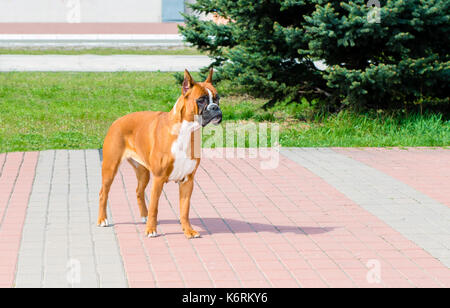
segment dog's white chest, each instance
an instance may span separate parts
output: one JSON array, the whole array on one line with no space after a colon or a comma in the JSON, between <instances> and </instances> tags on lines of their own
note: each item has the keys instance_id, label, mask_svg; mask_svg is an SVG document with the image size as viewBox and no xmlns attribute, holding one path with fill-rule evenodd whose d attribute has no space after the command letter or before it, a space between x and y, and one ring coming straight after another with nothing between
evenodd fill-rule
<instances>
[{"instance_id":1,"label":"dog's white chest","mask_svg":"<svg viewBox=\"0 0 450 308\"><path fill-rule=\"evenodd\" d=\"M191 159L191 133L198 128L199 124L194 122L183 121L179 129L178 136L172 145L171 150L174 157L173 169L169 177L169 181L181 182L185 181L187 176L193 172L196 166L197 161L195 159Z\"/></svg>"}]
</instances>

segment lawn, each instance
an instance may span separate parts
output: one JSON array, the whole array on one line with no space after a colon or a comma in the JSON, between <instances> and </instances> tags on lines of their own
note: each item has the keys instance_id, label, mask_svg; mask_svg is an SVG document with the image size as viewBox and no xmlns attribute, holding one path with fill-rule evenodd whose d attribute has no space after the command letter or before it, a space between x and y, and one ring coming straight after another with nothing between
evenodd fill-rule
<instances>
[{"instance_id":1,"label":"lawn","mask_svg":"<svg viewBox=\"0 0 450 308\"><path fill-rule=\"evenodd\" d=\"M82 73L22 72L0 73L0 152L41 150L50 149L76 149L101 148L103 139L110 124L119 117L131 112L146 110L169 111L180 94L180 88L176 83L172 73L150 72ZM305 103L299 107L280 105L264 112L261 107L265 100L252 98L235 90L225 82L216 85L222 98L221 105L224 115L224 124L232 122L244 123L255 122L274 122L280 125L280 142L282 146L338 146L347 147L382 146L450 146L450 121L442 119L440 115L427 114L422 116L411 114L407 116L394 116L381 113L373 114L358 114L347 112L331 115L303 117L308 110Z\"/></svg>"}]
</instances>

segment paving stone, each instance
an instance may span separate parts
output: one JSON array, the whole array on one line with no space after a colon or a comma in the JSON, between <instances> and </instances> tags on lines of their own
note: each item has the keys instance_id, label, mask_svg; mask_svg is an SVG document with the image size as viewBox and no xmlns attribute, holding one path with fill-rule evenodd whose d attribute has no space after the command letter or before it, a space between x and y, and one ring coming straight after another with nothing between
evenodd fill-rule
<instances>
[{"instance_id":1,"label":"paving stone","mask_svg":"<svg viewBox=\"0 0 450 308\"><path fill-rule=\"evenodd\" d=\"M98 194L93 202L89 202L88 174L85 172L98 173L100 164L98 151L45 151L40 153L39 159L36 171L36 178L31 194L28 213L26 218L16 277L16 287L32 286L55 287L98 287L98 279L94 239L103 236L105 249L98 256L102 256L106 253L117 264L121 259L115 240L114 229L109 229L99 233L92 229L97 229L91 221L93 208L97 209ZM71 286L66 279L69 263L78 261L83 279L79 284ZM122 287L127 285L122 266L107 267L116 276ZM31 275L43 271L41 275ZM88 162L84 160L88 156Z\"/></svg>"},{"instance_id":2,"label":"paving stone","mask_svg":"<svg viewBox=\"0 0 450 308\"><path fill-rule=\"evenodd\" d=\"M330 182L349 198L353 200L371 213L385 221L392 227L423 248L435 257L439 259L447 256L433 255L434 248L445 248L445 243L438 239L433 240L427 235L435 233L440 234L442 230L450 231L448 221L444 220L438 212L449 215L450 209L446 206L422 194L411 187L373 168L330 149L319 148L315 149L284 149L280 152L315 173L320 174L323 179ZM359 203L361 196L353 192L353 188L366 192L373 196L371 200L375 206L366 206L364 202ZM382 204L389 207L376 207L380 193L392 201L388 202L384 199ZM371 179L367 182L360 179L356 174L364 174ZM327 177L325 171L338 176L338 179ZM401 196L392 190L393 186L402 192ZM347 170L352 170L352 173L342 172L342 165ZM427 202L425 203L418 203L415 198ZM421 215L412 214L415 212Z\"/></svg>"},{"instance_id":3,"label":"paving stone","mask_svg":"<svg viewBox=\"0 0 450 308\"><path fill-rule=\"evenodd\" d=\"M186 240L179 224L178 185L168 182L160 199L158 229L160 236L150 240L143 236L145 226L141 223L135 192L137 184L134 172L129 163L122 164L112 187L108 208L109 228L96 227L99 192L101 184L101 163L99 150L70 150L0 154L0 169L4 160L8 176L0 172L0 187L29 194L29 198L16 199L22 210L16 214L14 207L7 210L0 228L21 236L0 237L0 247L17 247L17 257L2 261L2 268L11 270L12 275L0 284L16 287L172 287L224 286L303 287L318 286L323 287L352 286L387 287L408 285L416 287L431 286L448 286L450 259L450 201L449 150L412 149L404 152L397 149L333 149L283 148L275 169L261 169L261 157L249 158L248 151L243 151L245 157L203 158L196 175L190 215L192 224L202 235L200 239ZM373 285L366 279L372 265L381 267L381 280ZM23 226L11 223L24 214ZM0 197L0 219L4 208ZM17 177L18 185L10 181Z\"/></svg>"}]
</instances>

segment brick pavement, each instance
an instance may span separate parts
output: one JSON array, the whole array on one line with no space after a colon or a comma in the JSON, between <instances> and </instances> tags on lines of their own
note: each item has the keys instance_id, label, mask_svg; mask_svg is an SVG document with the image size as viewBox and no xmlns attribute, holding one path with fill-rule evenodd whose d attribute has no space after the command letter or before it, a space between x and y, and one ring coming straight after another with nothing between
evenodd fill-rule
<instances>
[{"instance_id":1,"label":"brick pavement","mask_svg":"<svg viewBox=\"0 0 450 308\"><path fill-rule=\"evenodd\" d=\"M191 211L191 223L202 235L201 239L185 240L178 221L178 186L172 183L166 185L159 207L159 237L152 239L144 237L144 225L140 220L135 194L136 178L130 166L123 164L111 189L109 212L110 228L95 227L100 179L100 156L98 150L58 151L0 154L0 287L324 287L450 287L449 252L449 197L448 172L449 150L411 149L406 151L381 149L282 149L279 167L267 170L261 169L259 158L203 159L196 178Z\"/></svg>"},{"instance_id":2,"label":"brick pavement","mask_svg":"<svg viewBox=\"0 0 450 308\"><path fill-rule=\"evenodd\" d=\"M398 149L371 148L361 149L336 149L336 151L381 171L398 180L427 195L440 203L450 207L450 196L448 192L448 186L450 182L450 156L447 149L437 148L426 149L420 148Z\"/></svg>"},{"instance_id":3,"label":"brick pavement","mask_svg":"<svg viewBox=\"0 0 450 308\"><path fill-rule=\"evenodd\" d=\"M450 267L450 233L448 229L450 220L450 211L448 207L434 200L426 195L382 172L358 161L337 153L330 149L286 149L284 153L307 168L320 176L366 210L382 220L406 237L424 249L448 267ZM431 183L437 180L429 172L425 172ZM341 150L341 153L353 152L348 150ZM438 178L439 170L435 168L437 173L436 178ZM398 152L391 151L389 156ZM405 164L405 159L401 164ZM417 160L420 165L420 159Z\"/></svg>"}]
</instances>

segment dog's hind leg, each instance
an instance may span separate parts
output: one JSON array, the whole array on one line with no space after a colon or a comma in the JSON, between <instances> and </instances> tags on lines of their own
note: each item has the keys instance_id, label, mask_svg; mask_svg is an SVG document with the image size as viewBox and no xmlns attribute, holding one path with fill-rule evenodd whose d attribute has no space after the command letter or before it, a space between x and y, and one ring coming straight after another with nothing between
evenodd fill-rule
<instances>
[{"instance_id":1,"label":"dog's hind leg","mask_svg":"<svg viewBox=\"0 0 450 308\"><path fill-rule=\"evenodd\" d=\"M104 227L108 226L107 213L107 205L109 192L115 176L122 159L122 156L125 148L122 140L111 140L115 137L109 136L106 137L103 149L102 176L102 185L99 196L99 211L97 223L98 226Z\"/></svg>"},{"instance_id":2,"label":"dog's hind leg","mask_svg":"<svg viewBox=\"0 0 450 308\"><path fill-rule=\"evenodd\" d=\"M141 216L143 222L147 222L148 213L145 201L145 190L149 182L150 178L150 173L148 169L142 165L132 159L128 159L128 161L132 166L135 171L138 183L136 191L137 201L139 208Z\"/></svg>"}]
</instances>

